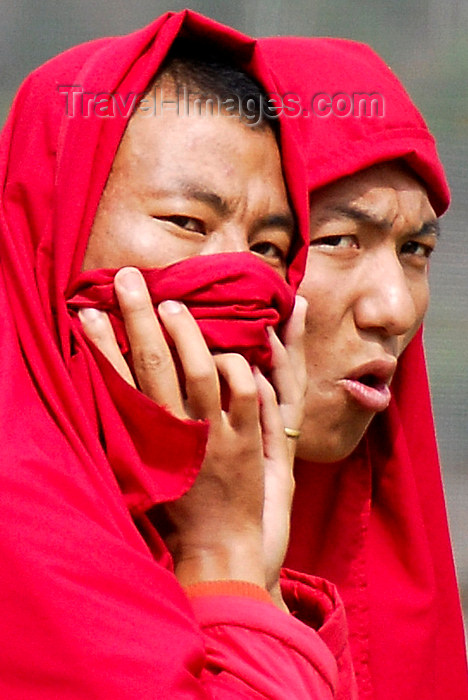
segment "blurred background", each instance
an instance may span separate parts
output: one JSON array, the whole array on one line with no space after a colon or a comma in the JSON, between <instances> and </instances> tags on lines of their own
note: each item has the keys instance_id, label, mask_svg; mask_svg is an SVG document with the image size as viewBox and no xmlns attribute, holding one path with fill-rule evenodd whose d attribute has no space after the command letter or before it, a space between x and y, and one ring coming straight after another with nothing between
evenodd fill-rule
<instances>
[{"instance_id":1,"label":"blurred background","mask_svg":"<svg viewBox=\"0 0 468 700\"><path fill-rule=\"evenodd\" d=\"M426 344L453 543L464 607L468 616L468 419L468 239L466 231L468 216L468 1L463 0L312 0L191 0L191 8L253 35L289 34L345 37L369 43L397 73L422 111L437 138L442 159L446 167L453 194L453 205L442 221L442 237L431 268L432 303L426 324ZM77 43L99 36L126 33L147 23L165 11L184 9L186 3L151 0L39 0L0 0L0 124L4 120L11 100L19 84L29 71L55 54Z\"/></svg>"}]
</instances>

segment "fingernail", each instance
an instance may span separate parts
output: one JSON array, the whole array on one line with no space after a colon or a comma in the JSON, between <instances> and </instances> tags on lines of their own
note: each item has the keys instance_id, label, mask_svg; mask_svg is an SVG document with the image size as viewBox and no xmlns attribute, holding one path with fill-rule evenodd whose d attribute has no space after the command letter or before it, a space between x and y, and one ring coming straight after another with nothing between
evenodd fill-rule
<instances>
[{"instance_id":1,"label":"fingernail","mask_svg":"<svg viewBox=\"0 0 468 700\"><path fill-rule=\"evenodd\" d=\"M124 287L125 290L130 291L134 291L142 289L142 278L141 273L137 270L133 268L124 268L119 270L116 276L118 275L117 283Z\"/></svg>"},{"instance_id":2,"label":"fingernail","mask_svg":"<svg viewBox=\"0 0 468 700\"><path fill-rule=\"evenodd\" d=\"M173 315L181 312L183 307L181 303L173 300L164 300L159 306L159 308L162 308L165 313Z\"/></svg>"},{"instance_id":3,"label":"fingernail","mask_svg":"<svg viewBox=\"0 0 468 700\"><path fill-rule=\"evenodd\" d=\"M82 308L78 310L78 315L81 320L87 322L92 322L96 320L100 317L102 313L100 310L93 308Z\"/></svg>"},{"instance_id":4,"label":"fingernail","mask_svg":"<svg viewBox=\"0 0 468 700\"><path fill-rule=\"evenodd\" d=\"M300 313L304 316L305 316L308 307L308 303L305 297L304 297L300 295L296 295L295 302L295 310L299 310Z\"/></svg>"}]
</instances>

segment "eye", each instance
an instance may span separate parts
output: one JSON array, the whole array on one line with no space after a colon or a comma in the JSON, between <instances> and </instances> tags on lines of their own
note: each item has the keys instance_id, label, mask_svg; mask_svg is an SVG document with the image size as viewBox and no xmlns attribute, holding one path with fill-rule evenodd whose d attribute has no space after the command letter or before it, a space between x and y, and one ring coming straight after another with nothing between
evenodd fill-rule
<instances>
[{"instance_id":1,"label":"eye","mask_svg":"<svg viewBox=\"0 0 468 700\"><path fill-rule=\"evenodd\" d=\"M424 258L428 259L434 251L434 246L414 240L410 240L403 244L401 250L401 254L406 255L415 256L420 258Z\"/></svg>"},{"instance_id":2,"label":"eye","mask_svg":"<svg viewBox=\"0 0 468 700\"><path fill-rule=\"evenodd\" d=\"M250 246L250 250L255 253L264 257L271 259L275 259L285 263L287 252L283 251L280 247L269 241L262 241L254 244Z\"/></svg>"},{"instance_id":3,"label":"eye","mask_svg":"<svg viewBox=\"0 0 468 700\"><path fill-rule=\"evenodd\" d=\"M354 235L330 235L312 239L310 242L310 246L318 247L320 246L332 248L348 249L359 248L359 245L357 239Z\"/></svg>"},{"instance_id":4,"label":"eye","mask_svg":"<svg viewBox=\"0 0 468 700\"><path fill-rule=\"evenodd\" d=\"M205 235L206 233L206 228L204 223L199 219L192 217L181 215L172 215L170 216L158 216L153 218L162 221L166 221L173 224L179 228L188 231Z\"/></svg>"}]
</instances>

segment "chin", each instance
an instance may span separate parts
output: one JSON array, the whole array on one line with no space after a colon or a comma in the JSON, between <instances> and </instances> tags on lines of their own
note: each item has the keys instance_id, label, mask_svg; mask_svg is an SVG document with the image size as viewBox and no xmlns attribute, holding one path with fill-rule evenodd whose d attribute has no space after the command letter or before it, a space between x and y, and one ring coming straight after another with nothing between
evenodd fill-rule
<instances>
[{"instance_id":1,"label":"chin","mask_svg":"<svg viewBox=\"0 0 468 700\"><path fill-rule=\"evenodd\" d=\"M372 419L373 416L366 420L354 421L326 430L315 427L306 421L302 428L296 451L296 457L303 460L318 463L333 463L347 458L356 448L362 439Z\"/></svg>"},{"instance_id":2,"label":"chin","mask_svg":"<svg viewBox=\"0 0 468 700\"><path fill-rule=\"evenodd\" d=\"M311 445L307 444L298 446L296 453L296 458L306 461L317 463L334 463L342 460L349 456L359 444L359 440L351 445L334 445L331 447L325 447L322 445Z\"/></svg>"}]
</instances>

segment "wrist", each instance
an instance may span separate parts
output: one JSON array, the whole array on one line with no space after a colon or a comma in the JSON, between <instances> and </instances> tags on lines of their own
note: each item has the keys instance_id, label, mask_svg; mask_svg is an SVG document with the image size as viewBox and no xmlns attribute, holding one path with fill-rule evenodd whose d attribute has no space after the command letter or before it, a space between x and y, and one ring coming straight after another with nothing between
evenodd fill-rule
<instances>
[{"instance_id":1,"label":"wrist","mask_svg":"<svg viewBox=\"0 0 468 700\"><path fill-rule=\"evenodd\" d=\"M289 609L284 601L281 589L280 580L278 579L276 583L272 586L268 588L268 592L275 606L284 612L289 613Z\"/></svg>"},{"instance_id":2,"label":"wrist","mask_svg":"<svg viewBox=\"0 0 468 700\"><path fill-rule=\"evenodd\" d=\"M263 559L262 543L255 539L246 541L243 539L239 541L231 537L226 544L218 543L211 546L179 546L174 553L175 574L182 586L186 587L197 583L213 581L245 581L259 586L266 589L265 570Z\"/></svg>"},{"instance_id":3,"label":"wrist","mask_svg":"<svg viewBox=\"0 0 468 700\"><path fill-rule=\"evenodd\" d=\"M232 596L248 598L251 600L273 604L272 598L266 589L250 582L235 580L225 580L221 581L209 581L199 582L185 587L185 591L188 597L192 599L209 596Z\"/></svg>"}]
</instances>

